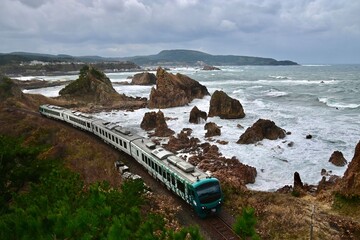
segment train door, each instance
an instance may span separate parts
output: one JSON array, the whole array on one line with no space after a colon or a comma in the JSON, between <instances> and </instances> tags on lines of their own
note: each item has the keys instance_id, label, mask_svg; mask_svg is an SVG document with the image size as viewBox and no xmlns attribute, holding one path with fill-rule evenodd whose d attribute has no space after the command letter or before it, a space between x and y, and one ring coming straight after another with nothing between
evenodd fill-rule
<instances>
[{"instance_id":1,"label":"train door","mask_svg":"<svg viewBox=\"0 0 360 240\"><path fill-rule=\"evenodd\" d=\"M195 207L196 207L197 204L196 203L194 190L192 186L190 185L188 185L187 188L187 199L186 199L188 203Z\"/></svg>"}]
</instances>

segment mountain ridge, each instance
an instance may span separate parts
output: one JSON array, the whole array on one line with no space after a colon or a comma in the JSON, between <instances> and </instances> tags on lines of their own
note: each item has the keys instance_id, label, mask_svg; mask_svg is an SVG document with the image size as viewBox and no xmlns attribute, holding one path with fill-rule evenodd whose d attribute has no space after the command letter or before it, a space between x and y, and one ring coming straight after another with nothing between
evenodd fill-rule
<instances>
[{"instance_id":1,"label":"mountain ridge","mask_svg":"<svg viewBox=\"0 0 360 240\"><path fill-rule=\"evenodd\" d=\"M56 62L83 62L87 63L98 62L107 62L130 61L138 65L149 65L156 66L160 65L164 66L189 65L202 65L206 64L211 65L287 65L298 65L298 63L288 60L281 60L281 61L270 58L249 56L231 55L214 55L195 50L179 49L174 49L172 50L163 50L156 54L125 57L112 57L90 56L73 56L65 54L57 54L57 55L37 53L22 52L0 53L0 65L29 62L33 61Z\"/></svg>"}]
</instances>

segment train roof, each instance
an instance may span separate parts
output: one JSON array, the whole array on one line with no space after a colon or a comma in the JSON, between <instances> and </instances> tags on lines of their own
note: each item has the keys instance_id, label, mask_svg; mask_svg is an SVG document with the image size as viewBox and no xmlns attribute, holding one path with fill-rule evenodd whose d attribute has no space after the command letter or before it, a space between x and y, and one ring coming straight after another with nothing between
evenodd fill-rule
<instances>
[{"instance_id":1,"label":"train roof","mask_svg":"<svg viewBox=\"0 0 360 240\"><path fill-rule=\"evenodd\" d=\"M91 123L98 126L109 130L113 133L119 136L124 139L129 140L127 141L132 141L136 139L142 138L142 137L136 134L134 134L130 131L127 129L120 126L115 123L108 122L100 119L97 119Z\"/></svg>"},{"instance_id":2,"label":"train roof","mask_svg":"<svg viewBox=\"0 0 360 240\"><path fill-rule=\"evenodd\" d=\"M153 147L149 148L148 146L155 146L152 141L144 138L140 139L137 139L132 142L140 148L149 155L155 157L159 160L158 161L162 162L164 166L170 169L182 178L186 180L192 184L202 179L210 177L205 173L191 164L187 162L173 153L166 150L161 147Z\"/></svg>"}]
</instances>

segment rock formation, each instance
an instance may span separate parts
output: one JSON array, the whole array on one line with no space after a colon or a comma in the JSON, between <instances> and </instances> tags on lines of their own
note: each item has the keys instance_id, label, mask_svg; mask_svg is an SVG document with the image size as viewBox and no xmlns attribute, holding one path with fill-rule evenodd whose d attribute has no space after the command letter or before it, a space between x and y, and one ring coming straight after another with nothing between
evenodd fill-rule
<instances>
[{"instance_id":1,"label":"rock formation","mask_svg":"<svg viewBox=\"0 0 360 240\"><path fill-rule=\"evenodd\" d=\"M203 98L205 95L209 95L207 88L196 81L186 76L179 73L175 75L167 72L162 68L158 68L156 76L157 77L156 88L153 87L151 90L150 97L148 104L148 108L166 108L186 105L190 102L195 98Z\"/></svg>"},{"instance_id":2,"label":"rock formation","mask_svg":"<svg viewBox=\"0 0 360 240\"><path fill-rule=\"evenodd\" d=\"M202 119L206 121L207 119L207 113L198 109L195 105L190 112L189 122L192 123L199 124L201 120Z\"/></svg>"},{"instance_id":3,"label":"rock formation","mask_svg":"<svg viewBox=\"0 0 360 240\"><path fill-rule=\"evenodd\" d=\"M106 107L110 109L123 108L129 109L140 108L146 106L147 100L146 98L135 98L126 96L126 95L117 93L115 89L113 88L110 80L104 73L99 71L91 66L87 65L80 70L79 78L69 84L59 92L61 98L67 101L71 101L76 105L84 107L85 106L90 106L90 108L96 106L100 109ZM86 109L81 110L86 112Z\"/></svg>"},{"instance_id":4,"label":"rock formation","mask_svg":"<svg viewBox=\"0 0 360 240\"><path fill-rule=\"evenodd\" d=\"M4 101L8 98L15 97L13 98L19 99L24 98L24 94L23 93L17 84L15 84L15 82L9 78L5 76L0 76L0 101Z\"/></svg>"},{"instance_id":5,"label":"rock formation","mask_svg":"<svg viewBox=\"0 0 360 240\"><path fill-rule=\"evenodd\" d=\"M209 111L208 117L211 117L218 116L223 119L234 119L241 118L245 117L244 109L239 101L228 96L225 92L216 90L212 95L211 97Z\"/></svg>"},{"instance_id":6,"label":"rock formation","mask_svg":"<svg viewBox=\"0 0 360 240\"><path fill-rule=\"evenodd\" d=\"M330 162L336 166L345 166L347 163L347 161L344 157L342 153L343 152L338 151L334 151L329 160L329 162Z\"/></svg>"},{"instance_id":7,"label":"rock formation","mask_svg":"<svg viewBox=\"0 0 360 240\"><path fill-rule=\"evenodd\" d=\"M219 126L216 125L218 124L211 122L205 124L204 129L208 131L205 133L205 137L207 137L220 136L221 134L221 130Z\"/></svg>"},{"instance_id":8,"label":"rock formation","mask_svg":"<svg viewBox=\"0 0 360 240\"><path fill-rule=\"evenodd\" d=\"M339 183L339 192L344 195L348 197L355 197L360 198L360 141L359 141L356 146L354 155L351 161L348 165L348 167Z\"/></svg>"},{"instance_id":9,"label":"rock formation","mask_svg":"<svg viewBox=\"0 0 360 240\"><path fill-rule=\"evenodd\" d=\"M163 146L168 150L172 152L176 152L180 151L183 153L195 152L199 146L200 141L198 138L190 137L192 131L193 130L184 128L175 138L175 136L171 136L170 135L168 143Z\"/></svg>"},{"instance_id":10,"label":"rock formation","mask_svg":"<svg viewBox=\"0 0 360 240\"><path fill-rule=\"evenodd\" d=\"M90 66L85 66L80 72L79 78L66 86L66 87L60 90L59 94L62 96L70 96L74 98L91 98L94 102L98 102L102 103L111 100L112 95L116 95L117 93L115 89L112 86L110 79L103 73Z\"/></svg>"},{"instance_id":11,"label":"rock formation","mask_svg":"<svg viewBox=\"0 0 360 240\"><path fill-rule=\"evenodd\" d=\"M145 113L144 117L140 125L141 128L147 131L149 131L155 129L154 135L153 133L152 136L164 137L168 137L174 134L174 130L169 129L166 123L163 112L159 110L157 113L153 112L151 112Z\"/></svg>"},{"instance_id":12,"label":"rock formation","mask_svg":"<svg viewBox=\"0 0 360 240\"><path fill-rule=\"evenodd\" d=\"M274 122L270 120L264 119L260 119L255 123L254 123L252 127L247 128L245 132L241 135L239 141L238 139L237 143L242 144L250 144L255 143L264 139L264 138L268 139L273 140L280 138L284 138L286 136L285 131L285 130L276 126Z\"/></svg>"},{"instance_id":13,"label":"rock formation","mask_svg":"<svg viewBox=\"0 0 360 240\"><path fill-rule=\"evenodd\" d=\"M301 179L300 174L297 172L295 172L294 175L294 185L293 183L294 189L302 189L304 186Z\"/></svg>"},{"instance_id":14,"label":"rock formation","mask_svg":"<svg viewBox=\"0 0 360 240\"><path fill-rule=\"evenodd\" d=\"M235 188L236 189L246 189L246 184L250 183L254 183L257 173L256 168L243 164L237 159L235 157L229 158L224 157L219 151L217 145L212 145L208 143L203 143L205 144L201 144L202 152L192 156L189 158L189 162L201 169L205 171L209 171L223 183Z\"/></svg>"},{"instance_id":15,"label":"rock formation","mask_svg":"<svg viewBox=\"0 0 360 240\"><path fill-rule=\"evenodd\" d=\"M214 66L206 65L201 69L204 70L210 71L215 70L222 70L219 68Z\"/></svg>"},{"instance_id":16,"label":"rock formation","mask_svg":"<svg viewBox=\"0 0 360 240\"><path fill-rule=\"evenodd\" d=\"M156 84L156 81L157 79L155 74L147 72L142 72L144 73L139 73L134 75L132 79L131 84L136 85L152 85Z\"/></svg>"},{"instance_id":17,"label":"rock formation","mask_svg":"<svg viewBox=\"0 0 360 240\"><path fill-rule=\"evenodd\" d=\"M218 146L207 143L200 144L200 140L191 136L191 130L187 129L183 129L176 137L172 136L169 139L168 143L163 146L168 150L174 152L188 153L193 154L187 161L205 171L210 171L212 175L218 178L221 182L237 189L241 188L246 189L245 184L254 183L257 173L255 168L241 163L236 157L230 158L225 158L219 151Z\"/></svg>"}]
</instances>

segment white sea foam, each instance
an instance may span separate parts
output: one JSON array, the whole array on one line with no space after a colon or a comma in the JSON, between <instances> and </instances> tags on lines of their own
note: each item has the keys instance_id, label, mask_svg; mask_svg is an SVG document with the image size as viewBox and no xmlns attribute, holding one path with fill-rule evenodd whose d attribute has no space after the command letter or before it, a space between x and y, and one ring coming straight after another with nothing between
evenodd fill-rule
<instances>
[{"instance_id":1,"label":"white sea foam","mask_svg":"<svg viewBox=\"0 0 360 240\"><path fill-rule=\"evenodd\" d=\"M347 103L337 102L336 99L332 98L324 97L318 97L319 102L323 103L330 107L337 108L347 108L352 109L359 108L360 106L360 104L351 103Z\"/></svg>"}]
</instances>

